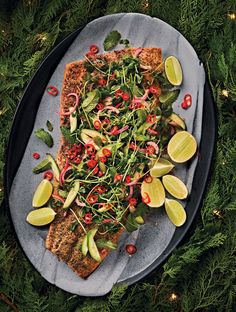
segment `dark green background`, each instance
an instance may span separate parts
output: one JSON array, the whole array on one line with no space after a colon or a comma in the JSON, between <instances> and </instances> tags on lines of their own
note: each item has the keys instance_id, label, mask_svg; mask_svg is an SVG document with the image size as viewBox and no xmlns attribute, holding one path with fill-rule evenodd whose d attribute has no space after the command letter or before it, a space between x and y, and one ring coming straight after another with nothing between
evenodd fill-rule
<instances>
[{"instance_id":1,"label":"dark green background","mask_svg":"<svg viewBox=\"0 0 236 312\"><path fill-rule=\"evenodd\" d=\"M217 148L212 175L201 211L196 222L196 227L191 230L187 239L180 247L176 249L166 263L141 282L129 287L115 287L109 295L101 298L85 298L71 295L60 290L44 281L29 264L17 245L3 205L0 210L0 311L58 312L71 311L121 311L233 311L235 303L235 271L236 264L235 257L236 227L235 217L236 203L236 111L236 19L231 19L229 14L236 12L235 1L203 0L160 1L78 0L42 0L12 1L0 0L0 189L0 198L3 199L3 184L2 179L4 163L4 153L9 131L17 104L21 98L24 88L42 60L58 42L81 25L103 15L120 12L141 12L160 18L179 30L191 43L204 63L218 110L218 131ZM177 295L176 300L170 301L172 292ZM222 90L228 90L228 96L222 95Z\"/></svg>"}]
</instances>

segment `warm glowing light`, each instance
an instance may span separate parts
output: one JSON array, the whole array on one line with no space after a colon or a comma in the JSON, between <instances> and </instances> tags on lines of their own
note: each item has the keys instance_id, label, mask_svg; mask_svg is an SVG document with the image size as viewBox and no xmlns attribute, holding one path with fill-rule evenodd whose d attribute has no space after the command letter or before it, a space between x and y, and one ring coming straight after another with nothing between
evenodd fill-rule
<instances>
[{"instance_id":1,"label":"warm glowing light","mask_svg":"<svg viewBox=\"0 0 236 312\"><path fill-rule=\"evenodd\" d=\"M229 13L228 16L231 20L235 20L236 18L236 14L234 13Z\"/></svg>"},{"instance_id":2,"label":"warm glowing light","mask_svg":"<svg viewBox=\"0 0 236 312\"><path fill-rule=\"evenodd\" d=\"M169 298L170 301L176 301L178 297L175 293L172 293Z\"/></svg>"},{"instance_id":3,"label":"warm glowing light","mask_svg":"<svg viewBox=\"0 0 236 312\"><path fill-rule=\"evenodd\" d=\"M149 7L149 1L147 0L145 2L144 0L143 7L146 9L150 8Z\"/></svg>"},{"instance_id":4,"label":"warm glowing light","mask_svg":"<svg viewBox=\"0 0 236 312\"><path fill-rule=\"evenodd\" d=\"M222 91L222 95L226 97L230 96L229 95L229 91L225 89L223 90Z\"/></svg>"},{"instance_id":5,"label":"warm glowing light","mask_svg":"<svg viewBox=\"0 0 236 312\"><path fill-rule=\"evenodd\" d=\"M0 188L0 192L3 192L3 188Z\"/></svg>"},{"instance_id":6,"label":"warm glowing light","mask_svg":"<svg viewBox=\"0 0 236 312\"><path fill-rule=\"evenodd\" d=\"M218 217L221 218L222 218L222 214L220 210L216 209L214 209L212 213L213 213L213 215Z\"/></svg>"}]
</instances>

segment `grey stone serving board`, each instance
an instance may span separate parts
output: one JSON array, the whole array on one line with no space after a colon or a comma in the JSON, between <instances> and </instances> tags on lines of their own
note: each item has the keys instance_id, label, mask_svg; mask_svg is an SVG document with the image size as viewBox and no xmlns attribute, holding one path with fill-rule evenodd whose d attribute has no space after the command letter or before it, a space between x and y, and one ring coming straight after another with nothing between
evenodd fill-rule
<instances>
[{"instance_id":1,"label":"grey stone serving board","mask_svg":"<svg viewBox=\"0 0 236 312\"><path fill-rule=\"evenodd\" d=\"M65 263L61 262L45 248L44 243L48 228L43 229L30 226L25 220L26 216L31 209L32 197L37 186L43 176L32 174L32 169L38 162L32 158L32 153L38 151L43 159L48 149L43 143L34 136L32 132L22 160L12 185L9 201L13 223L21 245L28 258L46 280L69 292L85 296L100 296L109 292L114 284L128 281L145 270L158 259L172 239L176 228L169 220L165 213L163 208L153 209L148 217L147 222L132 234L124 233L120 239L118 249L110 253L97 270L85 280L76 275ZM201 138L202 113L203 109L203 89L205 81L204 69L191 45L177 30L161 20L145 15L133 13L109 15L95 20L90 23L82 30L59 63L48 84L61 89L65 66L69 62L82 59L91 44L98 44L101 53L103 53L103 42L107 34L113 30L117 30L121 33L123 38L128 38L133 47L161 47L164 57L171 55L177 56L182 66L184 78L180 94L173 107L175 112L180 114L185 120L189 131L193 134L199 143ZM33 130L46 127L46 122L48 118L54 125L53 135L55 143L50 152L56 156L60 139L59 115L60 96L52 97L45 91L39 107ZM190 192L197 162L197 156L188 168L182 164L175 171L176 175L184 181ZM191 93L193 102L192 106L187 110L181 109L181 103L186 93ZM137 247L137 253L131 257L124 251L126 243L135 243ZM120 44L116 49L124 49Z\"/></svg>"}]
</instances>

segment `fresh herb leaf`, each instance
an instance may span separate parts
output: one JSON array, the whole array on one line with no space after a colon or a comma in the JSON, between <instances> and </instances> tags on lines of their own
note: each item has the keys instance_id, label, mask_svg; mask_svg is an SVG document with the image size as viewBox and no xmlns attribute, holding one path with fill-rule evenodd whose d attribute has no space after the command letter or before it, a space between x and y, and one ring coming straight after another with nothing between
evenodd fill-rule
<instances>
[{"instance_id":1,"label":"fresh herb leaf","mask_svg":"<svg viewBox=\"0 0 236 312\"><path fill-rule=\"evenodd\" d=\"M53 127L52 123L48 120L47 120L46 124L48 131L52 132L53 131Z\"/></svg>"},{"instance_id":2,"label":"fresh herb leaf","mask_svg":"<svg viewBox=\"0 0 236 312\"><path fill-rule=\"evenodd\" d=\"M102 147L102 139L99 137L97 136L93 138L94 143L100 147L101 145Z\"/></svg>"},{"instance_id":3,"label":"fresh herb leaf","mask_svg":"<svg viewBox=\"0 0 236 312\"><path fill-rule=\"evenodd\" d=\"M114 30L109 33L105 39L103 44L105 52L106 51L108 51L114 48L119 42L121 38L121 34L118 31Z\"/></svg>"},{"instance_id":4,"label":"fresh herb leaf","mask_svg":"<svg viewBox=\"0 0 236 312\"><path fill-rule=\"evenodd\" d=\"M70 231L74 232L76 229L78 225L78 221L74 221L71 225L70 227Z\"/></svg>"},{"instance_id":5,"label":"fresh herb leaf","mask_svg":"<svg viewBox=\"0 0 236 312\"><path fill-rule=\"evenodd\" d=\"M64 126L62 126L61 127L60 126L61 132L66 142L70 144L74 144L76 143L76 139L74 135L73 137L70 132L70 129Z\"/></svg>"},{"instance_id":6,"label":"fresh herb leaf","mask_svg":"<svg viewBox=\"0 0 236 312\"><path fill-rule=\"evenodd\" d=\"M39 129L34 131L35 136L44 142L48 147L52 147L53 145L53 139L51 135L46 131L42 128Z\"/></svg>"}]
</instances>

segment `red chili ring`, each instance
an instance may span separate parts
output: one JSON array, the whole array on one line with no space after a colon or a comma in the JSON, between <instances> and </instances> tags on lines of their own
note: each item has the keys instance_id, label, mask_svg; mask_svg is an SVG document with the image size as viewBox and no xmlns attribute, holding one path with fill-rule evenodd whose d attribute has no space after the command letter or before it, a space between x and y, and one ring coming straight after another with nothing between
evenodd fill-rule
<instances>
[{"instance_id":1,"label":"red chili ring","mask_svg":"<svg viewBox=\"0 0 236 312\"><path fill-rule=\"evenodd\" d=\"M147 175L144 179L146 183L152 183L153 179L150 175Z\"/></svg>"},{"instance_id":2,"label":"red chili ring","mask_svg":"<svg viewBox=\"0 0 236 312\"><path fill-rule=\"evenodd\" d=\"M151 201L150 197L147 192L144 192L143 196L144 195L143 197L142 195L142 202L146 204L149 204Z\"/></svg>"},{"instance_id":3,"label":"red chili ring","mask_svg":"<svg viewBox=\"0 0 236 312\"><path fill-rule=\"evenodd\" d=\"M59 92L57 88L51 85L47 87L47 91L50 95L55 96L57 96Z\"/></svg>"}]
</instances>

